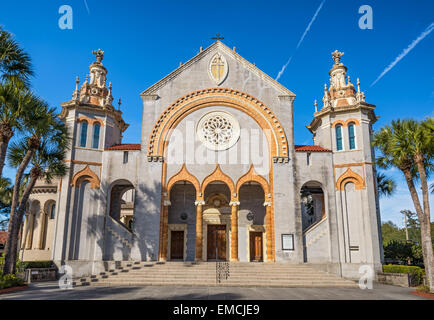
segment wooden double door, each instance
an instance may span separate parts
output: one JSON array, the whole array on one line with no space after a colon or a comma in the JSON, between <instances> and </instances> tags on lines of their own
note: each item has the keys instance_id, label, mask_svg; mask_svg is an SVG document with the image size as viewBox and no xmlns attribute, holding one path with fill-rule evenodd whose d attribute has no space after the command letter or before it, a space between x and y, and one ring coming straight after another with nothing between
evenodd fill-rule
<instances>
[{"instance_id":1,"label":"wooden double door","mask_svg":"<svg viewBox=\"0 0 434 320\"><path fill-rule=\"evenodd\" d=\"M171 243L170 250L170 259L173 260L183 260L184 256L184 231L171 231L171 238L170 245Z\"/></svg>"},{"instance_id":2,"label":"wooden double door","mask_svg":"<svg viewBox=\"0 0 434 320\"><path fill-rule=\"evenodd\" d=\"M226 225L208 225L207 230L207 260L227 260L226 253Z\"/></svg>"},{"instance_id":3,"label":"wooden double door","mask_svg":"<svg viewBox=\"0 0 434 320\"><path fill-rule=\"evenodd\" d=\"M250 261L253 261L258 262L263 261L263 233L261 232L250 232Z\"/></svg>"}]
</instances>

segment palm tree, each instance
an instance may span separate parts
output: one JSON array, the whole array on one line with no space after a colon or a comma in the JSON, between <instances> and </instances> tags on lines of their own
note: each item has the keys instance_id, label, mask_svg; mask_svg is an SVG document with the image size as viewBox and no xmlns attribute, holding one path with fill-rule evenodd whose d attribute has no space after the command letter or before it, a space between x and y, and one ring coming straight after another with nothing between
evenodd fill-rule
<instances>
[{"instance_id":1,"label":"palm tree","mask_svg":"<svg viewBox=\"0 0 434 320\"><path fill-rule=\"evenodd\" d=\"M22 50L18 44L13 38L11 34L0 27L0 74L2 82L11 82L19 86L29 87L29 79L34 74L32 69L31 60L28 54Z\"/></svg>"},{"instance_id":2,"label":"palm tree","mask_svg":"<svg viewBox=\"0 0 434 320\"><path fill-rule=\"evenodd\" d=\"M25 89L20 88L11 83L0 83L0 178L2 175L2 171L5 164L6 155L9 143L13 136L15 130L22 130L29 117L32 118L32 110L35 104L38 103L38 99L28 91Z\"/></svg>"},{"instance_id":3,"label":"palm tree","mask_svg":"<svg viewBox=\"0 0 434 320\"><path fill-rule=\"evenodd\" d=\"M395 192L396 188L396 184L394 180L390 178L388 178L385 174L381 173L377 173L377 185L378 191L380 196L384 196L388 197L392 195Z\"/></svg>"},{"instance_id":4,"label":"palm tree","mask_svg":"<svg viewBox=\"0 0 434 320\"><path fill-rule=\"evenodd\" d=\"M18 167L16 175L11 204L11 210L9 222L7 243L5 249L5 260L3 272L5 274L15 273L16 269L16 260L18 237L18 233L20 228L28 198L37 180L42 177L49 181L53 176L63 176L66 170L64 162L65 152L68 146L69 141L65 124L57 117L55 109L49 108L44 102L40 101L39 105L35 105L34 120L31 126L27 127L28 136L18 141L12 143L8 157L11 166ZM21 200L19 200L19 187L22 183L23 174L31 163L30 175L30 179L24 190Z\"/></svg>"},{"instance_id":5,"label":"palm tree","mask_svg":"<svg viewBox=\"0 0 434 320\"><path fill-rule=\"evenodd\" d=\"M13 38L11 34L0 27L0 119L0 178L2 175L2 171L4 166L8 145L10 140L14 134L14 129L20 129L20 118L25 115L25 111L26 101L30 94L26 91L30 84L29 80L33 73L31 62L29 55L21 49L17 42Z\"/></svg>"},{"instance_id":6,"label":"palm tree","mask_svg":"<svg viewBox=\"0 0 434 320\"><path fill-rule=\"evenodd\" d=\"M427 175L433 168L432 162L434 146L434 141L433 118L425 120L421 123L413 120L395 120L375 134L374 141L374 146L378 148L382 154L377 160L377 164L384 169L394 166L401 170L404 175L406 181L417 213L421 228L421 240L425 269L430 288L434 293L434 258L431 237L430 220L429 193L427 181ZM423 209L418 195L415 185L415 179L420 179L423 198Z\"/></svg>"},{"instance_id":7,"label":"palm tree","mask_svg":"<svg viewBox=\"0 0 434 320\"><path fill-rule=\"evenodd\" d=\"M0 177L0 230L4 230L7 225L8 218L10 210L10 203L12 192L12 188L11 184L10 179Z\"/></svg>"}]
</instances>

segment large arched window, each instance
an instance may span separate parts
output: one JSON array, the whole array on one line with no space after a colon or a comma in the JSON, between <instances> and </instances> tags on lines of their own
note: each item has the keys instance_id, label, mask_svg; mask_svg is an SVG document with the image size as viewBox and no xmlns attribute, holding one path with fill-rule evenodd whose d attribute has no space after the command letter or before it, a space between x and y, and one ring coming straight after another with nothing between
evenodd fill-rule
<instances>
[{"instance_id":1,"label":"large arched window","mask_svg":"<svg viewBox=\"0 0 434 320\"><path fill-rule=\"evenodd\" d=\"M342 127L343 126L339 125L335 127L336 133L336 147L338 151L339 151L343 150L342 135Z\"/></svg>"},{"instance_id":2,"label":"large arched window","mask_svg":"<svg viewBox=\"0 0 434 320\"><path fill-rule=\"evenodd\" d=\"M355 135L355 127L354 123L350 123L348 126L349 142L349 149L352 150L356 148Z\"/></svg>"},{"instance_id":3,"label":"large arched window","mask_svg":"<svg viewBox=\"0 0 434 320\"><path fill-rule=\"evenodd\" d=\"M82 147L86 147L87 135L88 124L87 121L83 121L81 122L80 137L80 141L79 146Z\"/></svg>"},{"instance_id":4,"label":"large arched window","mask_svg":"<svg viewBox=\"0 0 434 320\"><path fill-rule=\"evenodd\" d=\"M94 128L93 133L92 148L99 148L99 143L100 129L101 125L99 123L95 123L93 127Z\"/></svg>"}]
</instances>

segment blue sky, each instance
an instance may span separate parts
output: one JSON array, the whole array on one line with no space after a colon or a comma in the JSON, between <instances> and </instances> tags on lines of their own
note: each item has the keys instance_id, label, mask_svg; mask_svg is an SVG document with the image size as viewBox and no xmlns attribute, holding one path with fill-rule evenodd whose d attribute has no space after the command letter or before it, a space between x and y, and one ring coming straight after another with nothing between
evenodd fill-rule
<instances>
[{"instance_id":1,"label":"blue sky","mask_svg":"<svg viewBox=\"0 0 434 320\"><path fill-rule=\"evenodd\" d=\"M370 86L384 70L391 63L434 22L434 4L432 0L362 1L326 0L295 53L295 49L322 0L288 1L146 1L52 0L47 1L3 1L1 5L0 24L15 35L16 39L32 57L36 75L32 82L34 90L52 105L60 108L59 103L70 99L77 74L83 80L93 57L90 51L100 48L105 51L104 64L109 69L108 80L112 82L115 101L121 96L125 121L131 125L124 135L123 143L140 143L141 102L139 93L178 67L179 63L187 61L198 52L200 46L206 47L214 41L210 38L219 32L226 38L222 41L230 47L236 46L238 53L274 78L292 55L291 61L278 81L298 95L294 103L296 144L312 144L311 135L305 127L312 119L314 98L321 101L324 83L328 82L328 72L332 65L330 53L336 49L346 52L342 60L347 66L353 82L359 77L368 102L377 105L376 113L381 117L375 126L376 130L396 117L421 119L429 115L434 116L434 32L428 35L374 85ZM402 218L399 211L403 209L414 209L404 181L396 169L388 173L396 179L399 189L394 197L381 200L382 220L391 220L402 226ZM66 4L73 8L73 30L62 30L58 27L59 7ZM361 5L370 5L373 10L373 30L360 30L358 22L361 15L358 11ZM12 178L15 172L8 168L5 174Z\"/></svg>"}]
</instances>

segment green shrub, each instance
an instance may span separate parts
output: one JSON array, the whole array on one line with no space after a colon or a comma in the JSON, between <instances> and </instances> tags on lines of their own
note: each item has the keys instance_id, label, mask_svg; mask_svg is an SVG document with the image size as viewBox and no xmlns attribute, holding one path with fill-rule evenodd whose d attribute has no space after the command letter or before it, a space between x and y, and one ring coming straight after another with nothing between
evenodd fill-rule
<instances>
[{"instance_id":1,"label":"green shrub","mask_svg":"<svg viewBox=\"0 0 434 320\"><path fill-rule=\"evenodd\" d=\"M424 269L421 268L416 266L393 265L392 265L391 264L387 265L383 265L383 272L386 273L400 273L409 274L413 279L414 283L419 284L421 284L423 280L424 273Z\"/></svg>"},{"instance_id":2,"label":"green shrub","mask_svg":"<svg viewBox=\"0 0 434 320\"><path fill-rule=\"evenodd\" d=\"M425 285L421 285L416 288L416 292L426 293L430 293L430 287Z\"/></svg>"},{"instance_id":3,"label":"green shrub","mask_svg":"<svg viewBox=\"0 0 434 320\"><path fill-rule=\"evenodd\" d=\"M25 262L21 262L21 266L23 269L36 268L49 268L53 267L53 262L51 261L23 261Z\"/></svg>"},{"instance_id":4,"label":"green shrub","mask_svg":"<svg viewBox=\"0 0 434 320\"><path fill-rule=\"evenodd\" d=\"M12 274L8 274L10 275L0 275L0 289L4 289L17 286L21 286L24 285L24 281L23 279Z\"/></svg>"}]
</instances>

